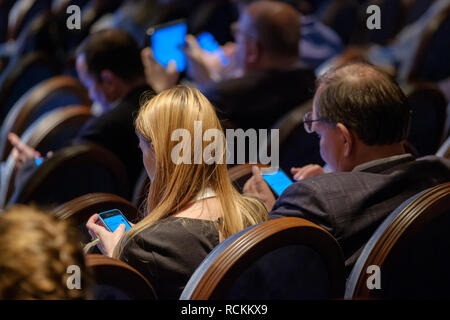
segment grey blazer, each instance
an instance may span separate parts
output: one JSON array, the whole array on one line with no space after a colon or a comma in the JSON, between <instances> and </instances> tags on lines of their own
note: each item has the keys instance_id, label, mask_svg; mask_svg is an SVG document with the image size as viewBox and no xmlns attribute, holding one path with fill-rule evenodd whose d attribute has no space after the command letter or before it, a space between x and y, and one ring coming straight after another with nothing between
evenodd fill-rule
<instances>
[{"instance_id":1,"label":"grey blazer","mask_svg":"<svg viewBox=\"0 0 450 320\"><path fill-rule=\"evenodd\" d=\"M410 154L390 158L382 159L358 166L352 172L331 173L305 179L295 183L285 190L276 202L270 214L272 218L279 216L301 217L317 224L327 230L337 239L343 250L346 261L346 270L350 271L364 246L384 218L404 201L421 191L439 184L450 181L450 161L439 157L429 156L415 160Z\"/></svg>"}]
</instances>

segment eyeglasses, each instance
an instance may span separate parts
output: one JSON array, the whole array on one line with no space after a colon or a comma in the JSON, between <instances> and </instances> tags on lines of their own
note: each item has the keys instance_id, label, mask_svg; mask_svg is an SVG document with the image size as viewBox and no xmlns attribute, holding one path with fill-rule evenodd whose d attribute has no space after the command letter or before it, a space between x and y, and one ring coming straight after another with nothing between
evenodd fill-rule
<instances>
[{"instance_id":1,"label":"eyeglasses","mask_svg":"<svg viewBox=\"0 0 450 320\"><path fill-rule=\"evenodd\" d=\"M323 118L316 119L312 119L312 112L306 112L303 118L304 127L306 132L309 133L313 133L314 131L313 126L313 122L329 122L327 119Z\"/></svg>"}]
</instances>

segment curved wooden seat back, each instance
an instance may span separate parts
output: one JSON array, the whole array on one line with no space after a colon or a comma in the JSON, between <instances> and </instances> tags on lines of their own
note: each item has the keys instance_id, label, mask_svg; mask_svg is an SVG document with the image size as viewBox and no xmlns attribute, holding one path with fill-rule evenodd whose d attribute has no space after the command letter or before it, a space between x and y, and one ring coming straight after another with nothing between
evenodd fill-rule
<instances>
[{"instance_id":1,"label":"curved wooden seat back","mask_svg":"<svg viewBox=\"0 0 450 320\"><path fill-rule=\"evenodd\" d=\"M410 130L408 140L414 147L420 156L435 154L444 139L445 124L446 118L447 100L445 96L438 86L432 83L421 82L407 85L403 89L408 99L409 104L412 110Z\"/></svg>"},{"instance_id":2,"label":"curved wooden seat back","mask_svg":"<svg viewBox=\"0 0 450 320\"><path fill-rule=\"evenodd\" d=\"M261 168L270 167L267 165L259 164L259 163L257 164L243 164L234 166L228 169L228 174L232 183L240 193L242 193L245 182L252 176L252 166L256 165L257 166Z\"/></svg>"},{"instance_id":3,"label":"curved wooden seat back","mask_svg":"<svg viewBox=\"0 0 450 320\"><path fill-rule=\"evenodd\" d=\"M42 81L58 74L60 70L59 65L44 52L32 52L19 59L14 59L3 72L1 76L0 93L0 122L3 122L6 116L15 103L31 88Z\"/></svg>"},{"instance_id":4,"label":"curved wooden seat back","mask_svg":"<svg viewBox=\"0 0 450 320\"><path fill-rule=\"evenodd\" d=\"M134 188L132 198L132 202L140 212L145 212L146 210L147 209L143 206L146 204L147 197L148 195L151 182L145 169L141 172L141 173L138 179Z\"/></svg>"},{"instance_id":5,"label":"curved wooden seat back","mask_svg":"<svg viewBox=\"0 0 450 320\"><path fill-rule=\"evenodd\" d=\"M418 80L436 82L446 78L450 72L450 63L443 63L439 64L440 61L446 61L450 52L450 44L448 40L448 34L450 31L450 3L446 8L439 13L426 27L425 31L421 39L412 64L407 76L408 82L420 81Z\"/></svg>"},{"instance_id":6,"label":"curved wooden seat back","mask_svg":"<svg viewBox=\"0 0 450 320\"><path fill-rule=\"evenodd\" d=\"M3 0L5 1L0 1L0 43L4 43L6 41L8 26L8 18L10 10L13 5L15 1L16 0Z\"/></svg>"},{"instance_id":7,"label":"curved wooden seat back","mask_svg":"<svg viewBox=\"0 0 450 320\"><path fill-rule=\"evenodd\" d=\"M127 196L128 188L128 180L124 166L118 158L108 150L95 144L83 144L64 148L57 152L52 157L48 159L41 165L31 172L28 178L23 177L23 182L15 188L14 193L8 201L8 205L17 203L28 204L33 203L39 205L59 205L84 194L99 192L112 193L123 197Z\"/></svg>"},{"instance_id":8,"label":"curved wooden seat back","mask_svg":"<svg viewBox=\"0 0 450 320\"><path fill-rule=\"evenodd\" d=\"M21 137L23 142L37 150L43 155L47 154L48 151L54 151L66 146L68 141L70 141L76 137L83 126L87 121L93 117L90 107L84 106L68 106L66 107L58 108L43 115L26 130Z\"/></svg>"},{"instance_id":9,"label":"curved wooden seat back","mask_svg":"<svg viewBox=\"0 0 450 320\"><path fill-rule=\"evenodd\" d=\"M450 298L450 276L448 272L450 265L450 239L447 234L450 227L450 183L445 183L424 191L406 201L387 217L367 243L356 263L347 281L345 297L349 299L421 299ZM375 279L368 279L375 271L367 271L370 265L379 267L380 282L380 289L369 289L367 282L376 285Z\"/></svg>"},{"instance_id":10,"label":"curved wooden seat back","mask_svg":"<svg viewBox=\"0 0 450 320\"><path fill-rule=\"evenodd\" d=\"M114 194L100 193L90 193L71 200L59 206L50 212L56 217L63 220L68 219L75 225L76 225L81 232L83 239L82 239L84 243L88 243L91 239L90 235L87 230L86 225L87 220L94 214L114 209L120 210L128 220L133 223L138 223L138 212L135 206L125 199Z\"/></svg>"},{"instance_id":11,"label":"curved wooden seat back","mask_svg":"<svg viewBox=\"0 0 450 320\"><path fill-rule=\"evenodd\" d=\"M91 299L96 300L153 300L157 299L156 294L152 286L147 279L134 268L122 261L97 254L89 254L85 256L86 265L92 276L94 284L90 286Z\"/></svg>"},{"instance_id":12,"label":"curved wooden seat back","mask_svg":"<svg viewBox=\"0 0 450 320\"><path fill-rule=\"evenodd\" d=\"M273 125L272 129L279 129L279 147L280 167L289 175L291 175L290 170L293 167L300 167L312 163L323 164L323 161L320 156L320 146L318 137L314 134L309 134L304 130L303 117L306 112L312 111L312 100L310 100L292 110L281 118Z\"/></svg>"},{"instance_id":13,"label":"curved wooden seat back","mask_svg":"<svg viewBox=\"0 0 450 320\"><path fill-rule=\"evenodd\" d=\"M449 136L446 140L440 147L436 154L436 156L442 157L448 159L450 159L450 138Z\"/></svg>"},{"instance_id":14,"label":"curved wooden seat back","mask_svg":"<svg viewBox=\"0 0 450 320\"><path fill-rule=\"evenodd\" d=\"M24 133L27 127L42 115L52 110L70 105L84 105L89 106L91 103L86 90L82 84L77 79L66 76L57 76L43 82L34 87L25 94L13 107L8 114L2 126L0 133L0 160L4 161L8 156L12 148L11 144L7 141L7 136L9 132L13 132L20 136Z\"/></svg>"},{"instance_id":15,"label":"curved wooden seat back","mask_svg":"<svg viewBox=\"0 0 450 320\"><path fill-rule=\"evenodd\" d=\"M51 0L18 0L14 6L11 10L8 19L8 27L7 36L8 40L12 40L16 39L24 28L36 17L46 12L49 12L51 7Z\"/></svg>"},{"instance_id":16,"label":"curved wooden seat back","mask_svg":"<svg viewBox=\"0 0 450 320\"><path fill-rule=\"evenodd\" d=\"M20 138L24 143L40 152L42 155L46 155L48 151L55 151L66 145L70 141L77 136L80 129L92 116L90 108L82 106L69 106L49 112L40 117ZM11 154L7 160L2 175L2 188L0 191L0 203L2 203L11 195L14 185L17 172ZM6 191L4 188L8 188Z\"/></svg>"},{"instance_id":17,"label":"curved wooden seat back","mask_svg":"<svg viewBox=\"0 0 450 320\"><path fill-rule=\"evenodd\" d=\"M229 299L269 300L276 299L318 299L339 298L343 296L345 283L344 262L342 252L336 240L327 232L313 223L303 219L290 217L274 219L248 228L228 238L216 247L204 260L194 273L187 284L180 298L184 300Z\"/></svg>"}]
</instances>

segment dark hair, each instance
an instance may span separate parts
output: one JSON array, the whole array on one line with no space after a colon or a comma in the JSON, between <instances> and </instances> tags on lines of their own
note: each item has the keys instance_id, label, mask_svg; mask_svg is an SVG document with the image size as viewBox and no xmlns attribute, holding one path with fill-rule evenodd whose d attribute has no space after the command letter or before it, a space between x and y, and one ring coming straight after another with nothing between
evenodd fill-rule
<instances>
[{"instance_id":1,"label":"dark hair","mask_svg":"<svg viewBox=\"0 0 450 320\"><path fill-rule=\"evenodd\" d=\"M295 9L286 3L271 1L258 1L252 3L245 8L245 12L251 17L251 27L256 31L258 40L266 51L271 54L282 57L299 57L299 43L301 35L301 27L299 14Z\"/></svg>"},{"instance_id":2,"label":"dark hair","mask_svg":"<svg viewBox=\"0 0 450 320\"><path fill-rule=\"evenodd\" d=\"M101 71L105 70L109 70L122 79L126 81L136 80L135 79L144 75L144 71L140 55L140 51L138 45L132 36L126 32L118 29L107 29L91 34L79 47L76 52L77 56L83 54L85 55L88 72L99 79Z\"/></svg>"},{"instance_id":3,"label":"dark hair","mask_svg":"<svg viewBox=\"0 0 450 320\"><path fill-rule=\"evenodd\" d=\"M396 143L406 139L408 135L410 120L410 109L407 98L399 86L391 76L369 64L360 62L342 66L328 72L318 79L318 95L316 99L317 117L324 118L333 123L341 123L352 129L366 145L386 145Z\"/></svg>"}]
</instances>

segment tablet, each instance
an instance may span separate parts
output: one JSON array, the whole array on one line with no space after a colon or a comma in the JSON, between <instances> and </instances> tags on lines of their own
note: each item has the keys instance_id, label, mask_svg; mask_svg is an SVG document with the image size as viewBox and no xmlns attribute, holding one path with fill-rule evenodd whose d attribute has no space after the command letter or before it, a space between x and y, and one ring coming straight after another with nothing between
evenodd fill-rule
<instances>
[{"instance_id":1,"label":"tablet","mask_svg":"<svg viewBox=\"0 0 450 320\"><path fill-rule=\"evenodd\" d=\"M185 45L185 38L187 34L187 25L184 19L174 21L153 27L149 29L148 33L150 36L151 46L154 57L163 67L167 67L168 63L173 59L176 63L178 73L184 71L186 67L186 59L185 55L181 49L181 47Z\"/></svg>"}]
</instances>

